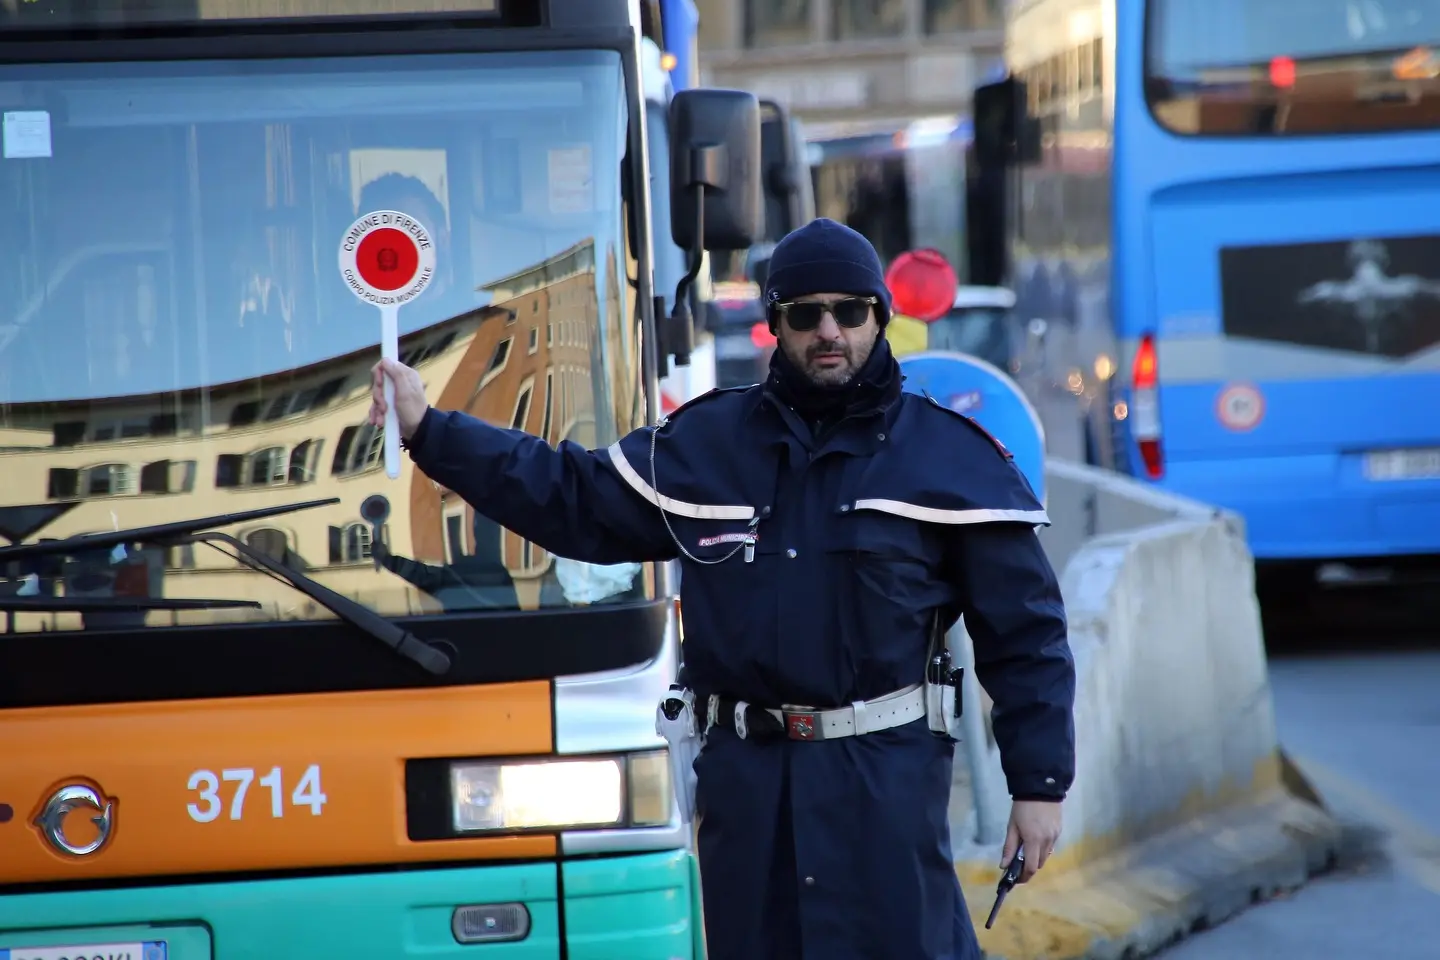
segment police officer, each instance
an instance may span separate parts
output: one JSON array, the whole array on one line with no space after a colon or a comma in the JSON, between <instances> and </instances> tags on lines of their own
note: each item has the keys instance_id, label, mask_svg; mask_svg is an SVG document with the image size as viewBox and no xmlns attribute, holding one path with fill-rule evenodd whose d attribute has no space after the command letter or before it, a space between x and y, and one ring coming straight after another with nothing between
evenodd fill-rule
<instances>
[{"instance_id":1,"label":"police officer","mask_svg":"<svg viewBox=\"0 0 1440 960\"><path fill-rule=\"evenodd\" d=\"M383 376L394 379L398 422L418 468L494 519L555 554L593 563L681 560L686 637L682 682L693 692L706 736L694 765L707 945L711 960L892 958L896 960L970 960L980 952L954 870L947 817L955 741L934 708L936 685L926 683L939 638L962 614L974 645L979 680L994 700L993 727L1013 802L1004 860L1024 841L1024 881L1043 865L1061 831L1061 802L1072 781L1074 670L1058 583L1034 532L1048 517L1004 448L971 420L901 389L901 373L882 334L891 306L876 251L859 233L821 218L788 235L774 250L764 293L769 323L779 343L765 384L714 391L684 405L656 428L640 428L606 450L588 451L429 408L417 373L385 360L375 368L371 423L384 422Z\"/></svg>"}]
</instances>

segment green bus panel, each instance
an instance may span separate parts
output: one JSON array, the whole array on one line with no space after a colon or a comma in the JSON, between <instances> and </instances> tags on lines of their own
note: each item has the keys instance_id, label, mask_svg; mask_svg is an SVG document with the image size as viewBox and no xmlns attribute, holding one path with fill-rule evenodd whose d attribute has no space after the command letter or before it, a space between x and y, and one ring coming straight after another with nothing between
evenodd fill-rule
<instances>
[{"instance_id":1,"label":"green bus panel","mask_svg":"<svg viewBox=\"0 0 1440 960\"><path fill-rule=\"evenodd\" d=\"M410 957L432 960L558 960L560 954L555 863L417 870L0 896L0 957L29 948L140 945L132 960L271 960L276 957L395 960ZM567 862L564 866L566 929L569 960L695 960L696 927L692 858L685 850ZM452 918L457 905L524 903L530 915L530 934L517 942L461 945L452 935Z\"/></svg>"}]
</instances>

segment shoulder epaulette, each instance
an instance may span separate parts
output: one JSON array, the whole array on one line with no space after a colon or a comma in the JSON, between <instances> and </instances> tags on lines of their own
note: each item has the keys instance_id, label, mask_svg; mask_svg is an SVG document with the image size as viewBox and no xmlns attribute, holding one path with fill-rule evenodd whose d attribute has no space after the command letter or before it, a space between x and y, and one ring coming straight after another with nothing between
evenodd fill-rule
<instances>
[{"instance_id":1,"label":"shoulder epaulette","mask_svg":"<svg viewBox=\"0 0 1440 960\"><path fill-rule=\"evenodd\" d=\"M1008 459L1013 459L1013 454L992 434L974 418L951 409L942 404L926 391L922 390L922 394L932 405L963 422L983 436L992 444L1001 455Z\"/></svg>"},{"instance_id":2,"label":"shoulder epaulette","mask_svg":"<svg viewBox=\"0 0 1440 960\"><path fill-rule=\"evenodd\" d=\"M702 403L728 394L741 392L751 389L752 385L742 385L744 386L721 387L713 388L679 405L669 413L662 416L662 420L669 421L681 412L694 407Z\"/></svg>"}]
</instances>

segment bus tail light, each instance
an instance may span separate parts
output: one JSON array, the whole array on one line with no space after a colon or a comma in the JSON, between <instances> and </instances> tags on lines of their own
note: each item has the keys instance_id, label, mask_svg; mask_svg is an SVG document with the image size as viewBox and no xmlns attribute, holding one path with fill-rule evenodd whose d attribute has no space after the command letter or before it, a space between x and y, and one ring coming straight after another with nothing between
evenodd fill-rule
<instances>
[{"instance_id":1,"label":"bus tail light","mask_svg":"<svg viewBox=\"0 0 1440 960\"><path fill-rule=\"evenodd\" d=\"M1158 357L1154 335L1147 332L1141 337L1132 368L1132 395L1130 414L1132 434L1136 439L1147 476L1153 480L1161 479L1164 471L1161 423L1158 404Z\"/></svg>"}]
</instances>

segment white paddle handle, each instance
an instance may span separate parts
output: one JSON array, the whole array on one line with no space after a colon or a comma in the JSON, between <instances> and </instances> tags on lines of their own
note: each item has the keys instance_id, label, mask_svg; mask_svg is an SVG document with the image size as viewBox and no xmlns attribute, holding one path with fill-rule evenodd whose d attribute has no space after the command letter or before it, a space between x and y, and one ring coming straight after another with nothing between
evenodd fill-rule
<instances>
[{"instance_id":1,"label":"white paddle handle","mask_svg":"<svg viewBox=\"0 0 1440 960\"><path fill-rule=\"evenodd\" d=\"M383 388L386 405L386 413L384 429L384 457L387 476L391 479L398 479L400 475L400 432L395 402L395 384L388 375L383 380ZM382 325L381 347L383 359L398 361L398 307L384 305L381 309Z\"/></svg>"}]
</instances>

